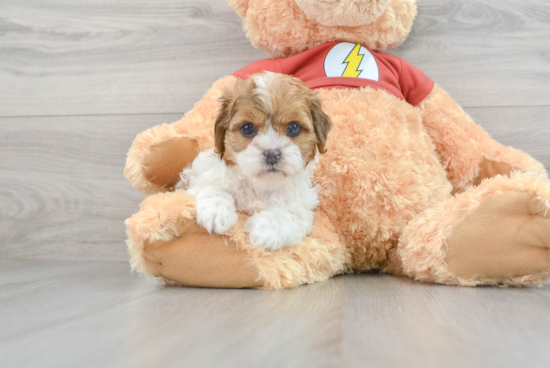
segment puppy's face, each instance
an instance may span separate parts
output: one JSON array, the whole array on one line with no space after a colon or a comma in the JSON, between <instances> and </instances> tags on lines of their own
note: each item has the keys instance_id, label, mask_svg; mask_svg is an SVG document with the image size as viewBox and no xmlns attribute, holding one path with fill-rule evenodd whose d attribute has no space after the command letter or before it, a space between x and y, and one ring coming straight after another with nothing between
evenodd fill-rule
<instances>
[{"instance_id":1,"label":"puppy's face","mask_svg":"<svg viewBox=\"0 0 550 368\"><path fill-rule=\"evenodd\" d=\"M332 124L329 117L322 111L319 100L302 81L289 76L272 73L263 73L252 76L249 80L240 80L233 90L226 91L221 99L222 106L215 125L216 149L228 165L238 165L244 175L272 186L304 170L308 163L314 159L317 151L324 153L327 136Z\"/></svg>"}]
</instances>

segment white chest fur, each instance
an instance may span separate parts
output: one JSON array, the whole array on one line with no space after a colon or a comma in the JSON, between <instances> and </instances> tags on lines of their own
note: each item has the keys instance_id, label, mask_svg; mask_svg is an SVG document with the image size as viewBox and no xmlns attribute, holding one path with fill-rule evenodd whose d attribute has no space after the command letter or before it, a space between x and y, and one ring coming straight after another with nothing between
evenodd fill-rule
<instances>
[{"instance_id":1,"label":"white chest fur","mask_svg":"<svg viewBox=\"0 0 550 368\"><path fill-rule=\"evenodd\" d=\"M188 194L195 196L197 201L197 221L209 231L222 234L229 231L237 221L236 211L248 214L250 217L245 225L245 229L249 234L251 242L255 245L275 249L300 242L311 230L313 219L313 211L318 205L318 188L313 185L313 175L315 168L315 162L311 162L304 170L283 180L279 178L257 180L244 175L238 165L229 166L212 150L200 153L191 166L183 171L176 189L187 190Z\"/></svg>"}]
</instances>

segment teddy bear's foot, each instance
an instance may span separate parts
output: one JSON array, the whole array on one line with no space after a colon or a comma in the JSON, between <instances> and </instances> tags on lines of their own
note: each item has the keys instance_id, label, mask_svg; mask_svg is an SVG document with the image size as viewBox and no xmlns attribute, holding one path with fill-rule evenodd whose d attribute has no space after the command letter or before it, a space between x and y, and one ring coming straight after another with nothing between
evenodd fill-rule
<instances>
[{"instance_id":1,"label":"teddy bear's foot","mask_svg":"<svg viewBox=\"0 0 550 368\"><path fill-rule=\"evenodd\" d=\"M169 284L204 287L283 289L324 280L343 271L345 255L344 248L327 218L319 213L315 216L313 228L309 236L296 246L286 247L275 251L255 247L250 243L244 228L247 216L241 215L237 224L226 236L210 234L196 223L195 198L182 191L158 194L148 197L142 204L139 212L127 220L128 248L131 255L132 268L145 275L162 278Z\"/></svg>"},{"instance_id":2,"label":"teddy bear's foot","mask_svg":"<svg viewBox=\"0 0 550 368\"><path fill-rule=\"evenodd\" d=\"M499 176L485 181L477 188L473 188L426 212L421 214L408 225L402 237L398 252L401 259L403 273L421 281L470 286L481 285L516 285L539 284L550 277L550 184L546 176L538 174L513 174L511 178Z\"/></svg>"},{"instance_id":3,"label":"teddy bear's foot","mask_svg":"<svg viewBox=\"0 0 550 368\"><path fill-rule=\"evenodd\" d=\"M169 285L178 285L194 287L231 288L247 288L262 287L264 283L259 277L258 271L254 265L250 256L245 252L238 249L235 242L229 241L220 235L211 235L192 220L185 233L180 237L164 242L145 242L142 253L144 265L149 276L160 277Z\"/></svg>"},{"instance_id":4,"label":"teddy bear's foot","mask_svg":"<svg viewBox=\"0 0 550 368\"><path fill-rule=\"evenodd\" d=\"M445 261L453 273L461 279L474 279L495 280L495 283L508 277L527 278L537 275L542 275L546 272L550 272L550 213L545 203L541 202L533 192L507 192L496 194L480 205L478 209L459 224L447 240L447 254Z\"/></svg>"},{"instance_id":5,"label":"teddy bear's foot","mask_svg":"<svg viewBox=\"0 0 550 368\"><path fill-rule=\"evenodd\" d=\"M249 255L245 252L237 249L236 243L218 235L211 235L196 223L195 198L182 191L163 193L148 197L142 204L139 212L126 221L128 237L128 246L131 257L132 268L145 275L163 278L167 283L198 287L215 287L232 288L259 287L263 285Z\"/></svg>"}]
</instances>

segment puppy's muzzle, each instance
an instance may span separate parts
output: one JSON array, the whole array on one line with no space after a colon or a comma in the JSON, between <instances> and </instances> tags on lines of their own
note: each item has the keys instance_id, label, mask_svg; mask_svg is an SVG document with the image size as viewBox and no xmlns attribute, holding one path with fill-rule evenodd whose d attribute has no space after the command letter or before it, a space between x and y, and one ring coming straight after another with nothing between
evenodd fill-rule
<instances>
[{"instance_id":1,"label":"puppy's muzzle","mask_svg":"<svg viewBox=\"0 0 550 368\"><path fill-rule=\"evenodd\" d=\"M266 164L270 166L274 166L278 164L280 162L281 158L281 151L277 149L278 150L268 150L264 151L264 155Z\"/></svg>"}]
</instances>

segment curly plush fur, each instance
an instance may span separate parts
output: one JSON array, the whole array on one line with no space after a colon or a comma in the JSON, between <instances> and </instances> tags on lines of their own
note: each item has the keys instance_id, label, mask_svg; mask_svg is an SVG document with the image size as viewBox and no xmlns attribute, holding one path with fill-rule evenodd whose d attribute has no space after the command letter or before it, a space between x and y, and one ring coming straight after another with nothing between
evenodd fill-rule
<instances>
[{"instance_id":1,"label":"curly plush fur","mask_svg":"<svg viewBox=\"0 0 550 368\"><path fill-rule=\"evenodd\" d=\"M256 47L263 49L273 57L294 55L323 43L334 41L345 41L355 43L360 43L374 50L380 51L400 45L406 38L410 32L415 17L417 13L416 0L392 0L387 8L377 20L366 25L352 26L341 25L337 26L326 26L307 16L294 0L267 0L257 1L229 0L229 2L244 19L243 25L252 44Z\"/></svg>"},{"instance_id":2,"label":"curly plush fur","mask_svg":"<svg viewBox=\"0 0 550 368\"><path fill-rule=\"evenodd\" d=\"M297 5L299 6L309 19L312 19L325 26L360 26L372 23L378 19L383 14L390 4L390 0L342 0L338 1L330 0L296 0Z\"/></svg>"}]
</instances>

